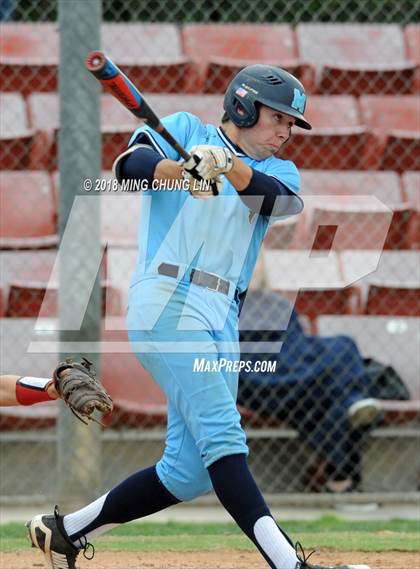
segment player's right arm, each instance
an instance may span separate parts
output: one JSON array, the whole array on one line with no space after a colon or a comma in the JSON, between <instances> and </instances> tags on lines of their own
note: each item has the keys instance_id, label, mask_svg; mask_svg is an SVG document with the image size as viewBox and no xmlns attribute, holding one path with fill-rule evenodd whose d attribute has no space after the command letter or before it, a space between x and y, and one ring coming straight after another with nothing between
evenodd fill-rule
<instances>
[{"instance_id":1,"label":"player's right arm","mask_svg":"<svg viewBox=\"0 0 420 569\"><path fill-rule=\"evenodd\" d=\"M150 185L153 180L159 181L174 180L182 180L182 167L175 161L161 157L151 146L138 144L129 154L119 167L119 181L126 179L147 179Z\"/></svg>"},{"instance_id":2,"label":"player's right arm","mask_svg":"<svg viewBox=\"0 0 420 569\"><path fill-rule=\"evenodd\" d=\"M182 169L178 162L181 156L157 133L145 125L136 130L130 140L128 149L115 160L113 168L114 174L119 182L126 179L145 179L151 184L153 180L161 181L168 180L182 180ZM199 119L188 113L176 113L161 120L167 129L184 147L188 145L188 141L193 131L201 126Z\"/></svg>"}]
</instances>

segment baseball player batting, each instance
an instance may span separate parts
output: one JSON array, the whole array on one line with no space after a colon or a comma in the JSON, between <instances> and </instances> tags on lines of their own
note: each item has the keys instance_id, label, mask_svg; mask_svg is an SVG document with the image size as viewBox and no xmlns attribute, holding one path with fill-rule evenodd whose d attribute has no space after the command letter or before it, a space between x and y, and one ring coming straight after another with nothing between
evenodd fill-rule
<instances>
[{"instance_id":1,"label":"baseball player batting","mask_svg":"<svg viewBox=\"0 0 420 569\"><path fill-rule=\"evenodd\" d=\"M118 180L148 179L149 189L142 193L138 263L132 279L127 323L130 341L139 361L166 393L168 408L168 424L165 450L158 463L136 473L84 508L68 515L61 515L57 507L52 515L39 515L27 523L32 543L44 552L54 569L74 569L78 553L89 556L89 541L118 524L141 518L184 501L189 501L213 489L223 506L258 549L271 569L327 569L309 561L300 544L295 544L276 523L247 466L248 448L236 406L238 375L234 364L239 360L238 319L240 305L249 284L261 245L271 221L277 217L299 213L303 206L299 196L300 177L294 163L274 157L290 136L292 127L311 129L304 116L306 97L304 86L293 76L280 68L264 65L252 65L241 70L229 85L224 98L224 113L221 126L202 124L197 116L181 111L162 119L162 124L192 158L184 160L165 139L148 125L138 128L129 141L128 150L116 159L113 169ZM193 187L196 180L216 182L218 193L164 190L175 180ZM341 565L340 569L369 569L365 566ZM196 360L205 361L204 369L196 370ZM233 365L220 367L222 359Z\"/></svg>"}]
</instances>

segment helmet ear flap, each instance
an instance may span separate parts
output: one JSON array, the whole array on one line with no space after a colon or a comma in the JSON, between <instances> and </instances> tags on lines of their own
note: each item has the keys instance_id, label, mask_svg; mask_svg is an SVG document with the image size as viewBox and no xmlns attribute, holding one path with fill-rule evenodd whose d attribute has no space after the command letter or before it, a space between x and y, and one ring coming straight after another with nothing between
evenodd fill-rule
<instances>
[{"instance_id":1,"label":"helmet ear flap","mask_svg":"<svg viewBox=\"0 0 420 569\"><path fill-rule=\"evenodd\" d=\"M254 126L258 120L259 114L259 108L257 107L257 103L249 98L241 100L234 96L226 107L226 111L231 121L238 127L247 128Z\"/></svg>"}]
</instances>

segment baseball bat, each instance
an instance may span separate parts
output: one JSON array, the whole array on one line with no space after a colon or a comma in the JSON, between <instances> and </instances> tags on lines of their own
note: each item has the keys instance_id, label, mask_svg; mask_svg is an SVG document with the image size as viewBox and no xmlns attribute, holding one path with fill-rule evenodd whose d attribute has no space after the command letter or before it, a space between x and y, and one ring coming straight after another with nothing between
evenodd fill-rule
<instances>
[{"instance_id":1,"label":"baseball bat","mask_svg":"<svg viewBox=\"0 0 420 569\"><path fill-rule=\"evenodd\" d=\"M150 127L161 135L178 153L184 160L188 160L192 157L173 137L162 124L159 118L149 106L139 90L119 68L102 51L94 51L88 54L86 61L86 67L112 95L116 98L132 113L137 117L145 121Z\"/></svg>"}]
</instances>

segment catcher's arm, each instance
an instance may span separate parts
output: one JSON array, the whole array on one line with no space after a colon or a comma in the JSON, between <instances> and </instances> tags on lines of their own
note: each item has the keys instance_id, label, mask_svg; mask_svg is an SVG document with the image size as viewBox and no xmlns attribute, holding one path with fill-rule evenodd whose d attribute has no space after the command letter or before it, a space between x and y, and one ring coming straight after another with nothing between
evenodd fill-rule
<instances>
[{"instance_id":1,"label":"catcher's arm","mask_svg":"<svg viewBox=\"0 0 420 569\"><path fill-rule=\"evenodd\" d=\"M6 406L27 405L32 405L38 403L56 399L60 397L55 388L54 381L50 378L23 377L15 374L0 375L0 407ZM65 370L63 373L67 373Z\"/></svg>"}]
</instances>

